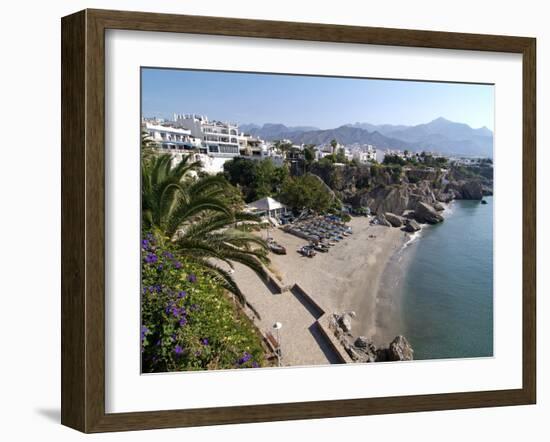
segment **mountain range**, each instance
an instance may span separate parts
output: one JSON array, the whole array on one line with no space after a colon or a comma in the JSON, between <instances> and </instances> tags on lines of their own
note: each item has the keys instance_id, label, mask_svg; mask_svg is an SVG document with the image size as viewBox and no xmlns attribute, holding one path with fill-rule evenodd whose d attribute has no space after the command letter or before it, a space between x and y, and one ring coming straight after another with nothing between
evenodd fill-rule
<instances>
[{"instance_id":1,"label":"mountain range","mask_svg":"<svg viewBox=\"0 0 550 442\"><path fill-rule=\"evenodd\" d=\"M493 157L493 133L486 127L475 129L463 123L453 122L441 117L428 123L411 126L399 125L360 123L347 124L333 129L323 129L307 126L297 126L291 127L280 124L267 123L261 126L256 124L247 124L239 126L241 130L269 141L288 139L297 144L321 144L328 143L334 139L343 144L371 144L383 149L390 148L403 150L407 149L416 152L427 150L449 155L459 155Z\"/></svg>"}]
</instances>

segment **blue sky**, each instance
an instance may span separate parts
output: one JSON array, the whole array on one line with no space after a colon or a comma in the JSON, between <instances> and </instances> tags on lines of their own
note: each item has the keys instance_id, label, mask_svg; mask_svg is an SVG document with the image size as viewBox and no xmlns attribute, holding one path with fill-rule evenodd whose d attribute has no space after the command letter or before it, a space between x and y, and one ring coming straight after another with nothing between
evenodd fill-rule
<instances>
[{"instance_id":1,"label":"blue sky","mask_svg":"<svg viewBox=\"0 0 550 442\"><path fill-rule=\"evenodd\" d=\"M467 124L474 128L485 126L493 131L494 119L494 86L487 85L406 81L284 75L200 71L143 68L142 73L142 112L144 116L171 117L174 112L203 114L213 119L240 123L280 123L290 126L314 126L324 129L337 127L347 123L364 122L375 124L401 124L412 125L426 123L438 117Z\"/></svg>"}]
</instances>

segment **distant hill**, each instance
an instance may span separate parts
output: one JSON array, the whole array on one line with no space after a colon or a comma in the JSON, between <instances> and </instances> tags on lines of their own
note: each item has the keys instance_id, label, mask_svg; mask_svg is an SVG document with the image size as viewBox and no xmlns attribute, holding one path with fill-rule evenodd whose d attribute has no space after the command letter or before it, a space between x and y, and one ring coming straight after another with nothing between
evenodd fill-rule
<instances>
[{"instance_id":1,"label":"distant hill","mask_svg":"<svg viewBox=\"0 0 550 442\"><path fill-rule=\"evenodd\" d=\"M367 123L355 123L352 127L361 127L375 130L388 137L398 139L410 144L413 150L434 150L443 153L468 155L493 156L493 133L486 127L475 129L463 123L453 122L441 117L428 123L413 126L395 125L374 125Z\"/></svg>"},{"instance_id":2,"label":"distant hill","mask_svg":"<svg viewBox=\"0 0 550 442\"><path fill-rule=\"evenodd\" d=\"M377 125L369 123L362 123L358 122L353 124L349 124L346 126L361 128L372 132L377 131L384 135L389 132L405 129L409 127L405 125L395 125L385 124Z\"/></svg>"},{"instance_id":3,"label":"distant hill","mask_svg":"<svg viewBox=\"0 0 550 442\"><path fill-rule=\"evenodd\" d=\"M267 123L262 126L254 124L247 124L239 125L239 129L243 132L251 134L267 140L286 139L288 134L290 134L315 130L320 130L316 127L310 126L293 126L289 127L282 124Z\"/></svg>"},{"instance_id":4,"label":"distant hill","mask_svg":"<svg viewBox=\"0 0 550 442\"><path fill-rule=\"evenodd\" d=\"M339 143L346 144L360 143L361 144L371 144L381 148L408 149L410 145L400 140L385 136L378 132L370 132L364 129L347 126L342 126L334 129L309 131L298 133L288 134L287 138L298 144L325 144L329 143L333 140L337 140Z\"/></svg>"},{"instance_id":5,"label":"distant hill","mask_svg":"<svg viewBox=\"0 0 550 442\"><path fill-rule=\"evenodd\" d=\"M271 141L281 139L290 139L293 143L316 144L328 143L334 139L343 144L373 144L380 148L407 149L413 151L435 151L446 154L452 154L493 157L493 133L486 127L475 129L463 123L453 122L441 117L428 123L413 126L399 125L360 123L348 124L337 128L324 130L312 127L302 126L289 127L282 124L267 123L262 126L252 124L240 126L241 130Z\"/></svg>"}]
</instances>

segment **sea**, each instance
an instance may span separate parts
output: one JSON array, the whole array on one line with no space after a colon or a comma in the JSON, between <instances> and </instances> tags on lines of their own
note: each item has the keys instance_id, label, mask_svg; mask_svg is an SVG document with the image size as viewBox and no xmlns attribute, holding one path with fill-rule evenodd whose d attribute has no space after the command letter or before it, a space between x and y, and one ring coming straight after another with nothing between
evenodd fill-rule
<instances>
[{"instance_id":1,"label":"sea","mask_svg":"<svg viewBox=\"0 0 550 442\"><path fill-rule=\"evenodd\" d=\"M484 197L488 204L482 204L478 201L458 200L451 202L443 214L446 221L436 225L424 226L421 232L416 233L390 263L386 273L386 290L393 290L394 299L399 299L400 330L395 330L406 337L414 348L414 360L433 359L491 357L493 353L493 197Z\"/></svg>"}]
</instances>

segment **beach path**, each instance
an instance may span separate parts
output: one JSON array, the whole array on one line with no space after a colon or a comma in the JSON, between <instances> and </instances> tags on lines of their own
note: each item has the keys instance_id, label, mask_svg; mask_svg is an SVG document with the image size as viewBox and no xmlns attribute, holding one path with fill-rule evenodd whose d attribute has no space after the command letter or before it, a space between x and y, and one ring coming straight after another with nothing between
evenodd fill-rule
<instances>
[{"instance_id":1,"label":"beach path","mask_svg":"<svg viewBox=\"0 0 550 442\"><path fill-rule=\"evenodd\" d=\"M282 352L282 365L287 366L314 365L322 365L340 362L316 324L317 317L316 312L293 290L278 293L272 289L251 270L237 263L234 276L236 281L248 300L261 315L261 319L255 318L255 325L265 334L270 331L276 337L276 333L272 328L274 323L279 322L283 325L279 332Z\"/></svg>"}]
</instances>

